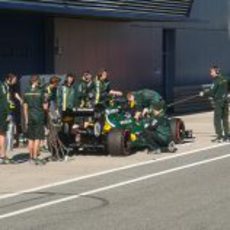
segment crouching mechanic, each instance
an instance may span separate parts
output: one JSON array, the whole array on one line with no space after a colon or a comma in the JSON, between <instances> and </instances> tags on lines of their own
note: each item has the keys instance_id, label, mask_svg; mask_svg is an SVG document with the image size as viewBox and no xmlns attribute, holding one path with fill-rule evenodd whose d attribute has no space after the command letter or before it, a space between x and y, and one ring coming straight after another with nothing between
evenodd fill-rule
<instances>
[{"instance_id":1,"label":"crouching mechanic","mask_svg":"<svg viewBox=\"0 0 230 230\"><path fill-rule=\"evenodd\" d=\"M39 163L38 154L39 156L40 144L42 139L43 141L44 137L45 114L45 112L48 108L48 104L45 100L44 90L40 87L40 81L39 76L35 75L32 75L30 81L30 86L24 95L24 115L27 134L28 141L29 141L28 145L30 156L30 161L34 161L35 163Z\"/></svg>"},{"instance_id":2,"label":"crouching mechanic","mask_svg":"<svg viewBox=\"0 0 230 230\"><path fill-rule=\"evenodd\" d=\"M160 111L161 109L163 114L165 111L165 102L159 93L153 90L145 89L137 91L127 93L127 98L129 106L130 109L133 110L134 116L137 120L144 116L153 109L153 107L157 105Z\"/></svg>"},{"instance_id":3,"label":"crouching mechanic","mask_svg":"<svg viewBox=\"0 0 230 230\"><path fill-rule=\"evenodd\" d=\"M161 152L162 151L174 152L177 150L175 146L175 144L172 140L171 129L169 120L162 109L162 105L158 104L153 107L151 116L146 117L141 119L140 123L141 123L142 130L135 141L132 143L132 147L142 148L146 148L151 152L157 154Z\"/></svg>"}]
</instances>

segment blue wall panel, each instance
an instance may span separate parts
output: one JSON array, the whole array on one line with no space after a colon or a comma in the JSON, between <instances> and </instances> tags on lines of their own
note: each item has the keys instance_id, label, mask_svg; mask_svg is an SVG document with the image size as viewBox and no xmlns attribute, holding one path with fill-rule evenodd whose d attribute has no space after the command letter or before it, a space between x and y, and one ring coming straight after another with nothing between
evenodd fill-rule
<instances>
[{"instance_id":1,"label":"blue wall panel","mask_svg":"<svg viewBox=\"0 0 230 230\"><path fill-rule=\"evenodd\" d=\"M5 73L12 72L19 74L43 73L44 71L44 19L41 17L29 15L23 16L24 15L0 14L0 26L1 30L0 43L0 74L1 78Z\"/></svg>"},{"instance_id":2,"label":"blue wall panel","mask_svg":"<svg viewBox=\"0 0 230 230\"><path fill-rule=\"evenodd\" d=\"M115 18L121 19L140 20L162 20L187 18L189 15L192 6L193 0L125 0L81 0L41 0L35 1L23 0L25 1L19 0L6 1L2 0L4 1L0 1L0 9L30 10L49 13L70 15L83 16Z\"/></svg>"}]
</instances>

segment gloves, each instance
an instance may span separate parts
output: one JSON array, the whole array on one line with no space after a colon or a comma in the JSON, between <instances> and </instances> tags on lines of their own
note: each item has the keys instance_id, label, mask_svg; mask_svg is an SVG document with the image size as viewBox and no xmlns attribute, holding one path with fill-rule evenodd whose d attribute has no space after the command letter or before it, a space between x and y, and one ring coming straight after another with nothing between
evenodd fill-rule
<instances>
[{"instance_id":1,"label":"gloves","mask_svg":"<svg viewBox=\"0 0 230 230\"><path fill-rule=\"evenodd\" d=\"M12 122L13 120L13 119L12 115L8 115L6 119L6 122Z\"/></svg>"},{"instance_id":2,"label":"gloves","mask_svg":"<svg viewBox=\"0 0 230 230\"><path fill-rule=\"evenodd\" d=\"M144 117L149 113L149 109L148 108L144 108L142 112L142 116Z\"/></svg>"},{"instance_id":3,"label":"gloves","mask_svg":"<svg viewBox=\"0 0 230 230\"><path fill-rule=\"evenodd\" d=\"M199 94L200 97L203 97L204 96L204 92L202 91L200 91Z\"/></svg>"}]
</instances>

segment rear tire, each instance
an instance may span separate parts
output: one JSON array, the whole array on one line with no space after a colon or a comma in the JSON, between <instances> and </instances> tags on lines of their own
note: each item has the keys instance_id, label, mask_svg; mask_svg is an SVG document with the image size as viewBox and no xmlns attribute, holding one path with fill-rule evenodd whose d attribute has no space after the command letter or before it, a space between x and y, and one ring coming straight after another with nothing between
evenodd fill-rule
<instances>
[{"instance_id":1,"label":"rear tire","mask_svg":"<svg viewBox=\"0 0 230 230\"><path fill-rule=\"evenodd\" d=\"M114 129L108 134L107 139L107 148L109 155L114 156L126 156L130 154L130 152L128 146L128 141L126 141L126 138L123 130L119 129Z\"/></svg>"},{"instance_id":2,"label":"rear tire","mask_svg":"<svg viewBox=\"0 0 230 230\"><path fill-rule=\"evenodd\" d=\"M173 118L170 120L170 124L171 130L172 140L177 144L183 143L185 134L185 125L183 121L179 118Z\"/></svg>"}]
</instances>

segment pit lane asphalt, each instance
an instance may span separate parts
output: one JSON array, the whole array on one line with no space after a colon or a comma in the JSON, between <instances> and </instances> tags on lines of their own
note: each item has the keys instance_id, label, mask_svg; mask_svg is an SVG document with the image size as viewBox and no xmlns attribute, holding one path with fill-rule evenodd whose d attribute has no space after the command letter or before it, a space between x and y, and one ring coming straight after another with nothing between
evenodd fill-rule
<instances>
[{"instance_id":1,"label":"pit lane asphalt","mask_svg":"<svg viewBox=\"0 0 230 230\"><path fill-rule=\"evenodd\" d=\"M230 157L229 144L215 148L201 151L196 154L192 154L170 159L163 161L153 161L152 163L118 171L66 184L15 196L13 197L0 200L0 229L26 230L35 229L80 229L84 230L93 229L97 230L118 229L132 230L135 229L167 229L176 230L180 229L193 230L206 229L211 230L224 229L229 229L230 223L229 213L230 209Z\"/></svg>"}]
</instances>

